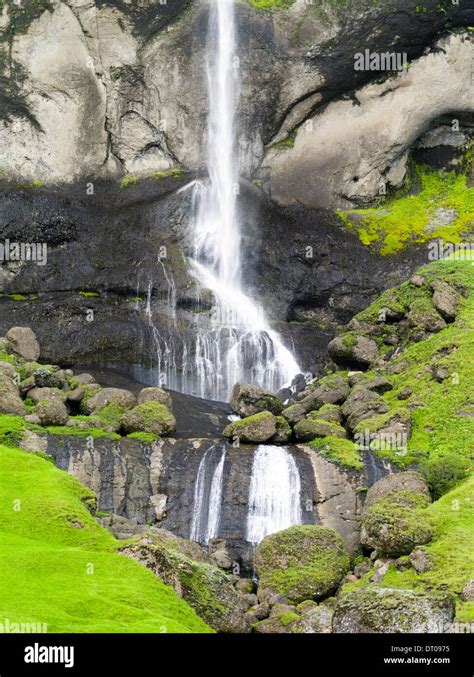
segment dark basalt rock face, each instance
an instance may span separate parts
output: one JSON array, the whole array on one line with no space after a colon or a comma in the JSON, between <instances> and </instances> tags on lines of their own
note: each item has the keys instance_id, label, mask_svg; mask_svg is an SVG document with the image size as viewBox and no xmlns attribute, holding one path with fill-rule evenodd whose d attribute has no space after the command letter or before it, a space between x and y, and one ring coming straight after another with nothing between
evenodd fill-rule
<instances>
[{"instance_id":1,"label":"dark basalt rock face","mask_svg":"<svg viewBox=\"0 0 474 677\"><path fill-rule=\"evenodd\" d=\"M6 263L0 284L3 293L0 332L4 332L13 324L31 326L44 348L44 360L66 364L119 364L124 373L138 366L153 369L156 346L146 309L148 293L153 321L161 336L176 350L178 370L184 345L192 355L196 331L196 314L202 323L209 315L213 300L199 301L196 283L188 269L186 257L191 252L191 189L177 192L186 182L186 177L144 181L142 185L122 190L110 183L95 183L95 196L86 196L86 184L56 191L16 191L4 194L0 207L0 222L5 224L2 234L12 242L45 242L48 246L48 265ZM293 348L305 370L317 371L325 360L326 349L336 325L346 322L384 288L391 286L410 275L423 259L423 251L410 252L395 259L380 257L369 251L354 236L338 226L337 218L329 212L274 207L257 188L243 183L240 199L243 237L242 256L244 281L251 294L258 298L288 345ZM7 297L13 293L27 296L21 301ZM147 379L152 385L157 379L152 370Z\"/></svg>"}]
</instances>

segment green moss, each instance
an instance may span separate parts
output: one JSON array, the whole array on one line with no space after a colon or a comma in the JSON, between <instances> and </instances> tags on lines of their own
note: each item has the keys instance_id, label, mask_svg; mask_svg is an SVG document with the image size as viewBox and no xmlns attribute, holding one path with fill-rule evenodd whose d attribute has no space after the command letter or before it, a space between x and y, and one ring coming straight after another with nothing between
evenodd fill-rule
<instances>
[{"instance_id":1,"label":"green moss","mask_svg":"<svg viewBox=\"0 0 474 677\"><path fill-rule=\"evenodd\" d=\"M294 4L295 0L245 0L250 6L256 9L263 11L269 12L273 12L280 9L287 9Z\"/></svg>"},{"instance_id":2,"label":"green moss","mask_svg":"<svg viewBox=\"0 0 474 677\"><path fill-rule=\"evenodd\" d=\"M8 295L10 299L14 300L15 301L23 301L28 300L26 296L22 294L18 293L14 293Z\"/></svg>"},{"instance_id":3,"label":"green moss","mask_svg":"<svg viewBox=\"0 0 474 677\"><path fill-rule=\"evenodd\" d=\"M379 207L337 212L348 227L358 232L361 242L366 245L379 245L381 254L393 254L410 245L423 243L431 239L441 238L446 241L456 243L462 241L462 236L472 228L474 223L474 188L468 187L466 176L454 172L432 171L425 167L415 167L420 193L387 200L385 204ZM443 224L441 218L437 224L437 212L439 210L455 210L455 217L450 224Z\"/></svg>"},{"instance_id":4,"label":"green moss","mask_svg":"<svg viewBox=\"0 0 474 677\"><path fill-rule=\"evenodd\" d=\"M86 428L63 426L47 426L45 429L48 433L56 435L63 435L79 437L107 438L110 439L120 439L120 435L110 432L108 432L102 428L98 428L94 427Z\"/></svg>"},{"instance_id":5,"label":"green moss","mask_svg":"<svg viewBox=\"0 0 474 677\"><path fill-rule=\"evenodd\" d=\"M20 416L5 414L0 414L0 444L5 446L12 447L18 446L18 445L26 430L39 431L43 429L39 426L29 424Z\"/></svg>"},{"instance_id":6,"label":"green moss","mask_svg":"<svg viewBox=\"0 0 474 677\"><path fill-rule=\"evenodd\" d=\"M120 430L121 420L123 415L125 411L124 407L117 404L108 404L99 411L96 415L96 417L105 423L109 427L116 431Z\"/></svg>"},{"instance_id":7,"label":"green moss","mask_svg":"<svg viewBox=\"0 0 474 677\"><path fill-rule=\"evenodd\" d=\"M159 436L151 433L141 432L135 432L127 435L127 438L134 439L138 440L146 444L150 444L160 439Z\"/></svg>"},{"instance_id":8,"label":"green moss","mask_svg":"<svg viewBox=\"0 0 474 677\"><path fill-rule=\"evenodd\" d=\"M279 150L293 147L295 142L298 130L293 128L288 134L286 138L274 143L269 146L269 150Z\"/></svg>"},{"instance_id":9,"label":"green moss","mask_svg":"<svg viewBox=\"0 0 474 677\"><path fill-rule=\"evenodd\" d=\"M12 355L4 351L0 351L0 362L7 362L11 364L16 365L17 361L17 359Z\"/></svg>"},{"instance_id":10,"label":"green moss","mask_svg":"<svg viewBox=\"0 0 474 677\"><path fill-rule=\"evenodd\" d=\"M430 521L433 534L432 541L424 547L433 563L433 569L421 574L416 574L413 569L405 571L391 570L384 577L382 585L392 587L431 590L447 590L459 595L463 588L472 577L474 566L474 474L467 480L428 507L425 512ZM461 622L474 622L474 608L471 602L463 602L458 596L456 619Z\"/></svg>"},{"instance_id":11,"label":"green moss","mask_svg":"<svg viewBox=\"0 0 474 677\"><path fill-rule=\"evenodd\" d=\"M286 627L290 625L294 622L299 620L299 615L295 613L290 611L286 611L278 615L278 620L280 624L284 627Z\"/></svg>"},{"instance_id":12,"label":"green moss","mask_svg":"<svg viewBox=\"0 0 474 677\"><path fill-rule=\"evenodd\" d=\"M150 401L138 405L132 409L124 412L122 419L122 426L125 431L130 433L139 432L151 433L155 435L166 434L170 433L175 426L176 422L173 415L165 405L155 401Z\"/></svg>"},{"instance_id":13,"label":"green moss","mask_svg":"<svg viewBox=\"0 0 474 677\"><path fill-rule=\"evenodd\" d=\"M94 493L81 485L75 478L36 455L0 446L0 569L3 575L0 590L0 606L3 616L13 623L45 623L49 632L209 632L209 628L182 599L149 570L116 552L123 542L119 542L105 529L99 526L86 507L95 505Z\"/></svg>"},{"instance_id":14,"label":"green moss","mask_svg":"<svg viewBox=\"0 0 474 677\"><path fill-rule=\"evenodd\" d=\"M347 468L355 469L359 469L363 468L363 463L354 443L349 440L329 437L312 440L308 445L320 455L332 462Z\"/></svg>"},{"instance_id":15,"label":"green moss","mask_svg":"<svg viewBox=\"0 0 474 677\"><path fill-rule=\"evenodd\" d=\"M121 181L120 186L121 189L125 189L131 186L133 186L138 185L139 181L139 177L132 174L128 174L123 177Z\"/></svg>"},{"instance_id":16,"label":"green moss","mask_svg":"<svg viewBox=\"0 0 474 677\"><path fill-rule=\"evenodd\" d=\"M361 525L365 535L365 541L373 547L381 556L396 557L409 554L417 545L429 542L431 535L430 524L426 512L428 501L426 496L405 491L401 491L386 495L370 506L362 518Z\"/></svg>"},{"instance_id":17,"label":"green moss","mask_svg":"<svg viewBox=\"0 0 474 677\"><path fill-rule=\"evenodd\" d=\"M184 173L184 170L175 168L164 172L158 172L153 174L153 178L157 181L161 181L168 178L173 178L178 179L182 177Z\"/></svg>"},{"instance_id":18,"label":"green moss","mask_svg":"<svg viewBox=\"0 0 474 677\"><path fill-rule=\"evenodd\" d=\"M311 598L318 599L332 592L349 568L349 558L341 537L332 529L318 525L298 525L266 537L257 548L255 563L259 578L259 584L264 588L270 588L282 594L295 604Z\"/></svg>"},{"instance_id":19,"label":"green moss","mask_svg":"<svg viewBox=\"0 0 474 677\"><path fill-rule=\"evenodd\" d=\"M86 298L96 297L100 297L100 293L95 291L81 291L80 290L79 295Z\"/></svg>"}]
</instances>

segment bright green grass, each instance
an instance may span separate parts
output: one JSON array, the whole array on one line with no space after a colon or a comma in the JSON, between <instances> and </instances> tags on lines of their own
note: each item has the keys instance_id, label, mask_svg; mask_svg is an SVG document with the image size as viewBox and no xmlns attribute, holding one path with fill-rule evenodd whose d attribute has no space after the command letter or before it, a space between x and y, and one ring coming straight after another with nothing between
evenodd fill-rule
<instances>
[{"instance_id":1,"label":"bright green grass","mask_svg":"<svg viewBox=\"0 0 474 677\"><path fill-rule=\"evenodd\" d=\"M363 469L363 463L353 441L345 439L341 439L333 437L316 438L309 442L308 446L315 450L320 455L332 462L348 468L359 469Z\"/></svg>"},{"instance_id":2,"label":"bright green grass","mask_svg":"<svg viewBox=\"0 0 474 677\"><path fill-rule=\"evenodd\" d=\"M416 396L423 406L412 410L413 426L405 457L394 451L386 450L379 453L402 465L416 461L423 467L426 462L436 459L463 459L468 463L474 453L474 418L467 414L474 403L474 371L473 366L474 344L474 266L468 261L440 261L429 265L417 271L428 279L442 278L448 282L461 284L469 290L469 296L461 301L461 307L455 322L423 341L413 343L403 350L396 361L406 363L403 373L397 375L383 372L394 385L393 390L385 394L384 398L391 409L408 404L412 401L401 402L395 397L406 385L413 389L412 399ZM423 370L431 364L447 367L450 377L440 384ZM370 419L363 422L370 430ZM365 313L370 316L370 308Z\"/></svg>"},{"instance_id":3,"label":"bright green grass","mask_svg":"<svg viewBox=\"0 0 474 677\"><path fill-rule=\"evenodd\" d=\"M417 575L412 568L402 572L391 568L383 580L383 585L390 587L424 589L432 590L446 589L459 594L474 573L474 475L427 508L425 512L429 515L433 530L433 540L424 548L430 555L434 564L433 570ZM457 621L468 622L474 621L474 604L458 600L456 617Z\"/></svg>"},{"instance_id":4,"label":"bright green grass","mask_svg":"<svg viewBox=\"0 0 474 677\"><path fill-rule=\"evenodd\" d=\"M187 604L148 570L139 564L116 553L119 542L107 531L98 525L85 506L94 502L94 495L74 478L40 457L15 449L0 446L0 622L7 618L12 623L46 623L50 632L211 632L208 627Z\"/></svg>"},{"instance_id":5,"label":"bright green grass","mask_svg":"<svg viewBox=\"0 0 474 677\"><path fill-rule=\"evenodd\" d=\"M380 207L342 211L337 212L349 228L356 230L362 243L366 245L381 244L381 254L393 254L412 244L423 243L430 239L441 238L447 242L460 243L463 235L474 227L474 189L467 186L466 176L454 172L430 171L423 167L416 167L421 187L419 194L390 199ZM436 220L436 213L439 208L456 210L458 216L448 225L440 225L427 228L432 219Z\"/></svg>"}]
</instances>

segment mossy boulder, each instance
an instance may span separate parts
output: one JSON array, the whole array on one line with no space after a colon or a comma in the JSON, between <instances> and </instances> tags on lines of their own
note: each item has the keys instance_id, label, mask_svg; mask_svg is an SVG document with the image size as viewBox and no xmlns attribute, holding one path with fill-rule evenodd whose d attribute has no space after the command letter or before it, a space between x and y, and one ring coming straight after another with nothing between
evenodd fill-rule
<instances>
[{"instance_id":1,"label":"mossy boulder","mask_svg":"<svg viewBox=\"0 0 474 677\"><path fill-rule=\"evenodd\" d=\"M332 622L334 611L323 603L319 605L307 606L307 605L300 609L300 604L297 610L301 613L300 617L297 623L292 624L291 631L295 634L326 634L332 632Z\"/></svg>"},{"instance_id":2,"label":"mossy boulder","mask_svg":"<svg viewBox=\"0 0 474 677\"><path fill-rule=\"evenodd\" d=\"M409 324L412 327L426 332L435 333L440 331L446 327L446 322L436 310L431 302L431 300L425 297L415 299L410 305L410 310L407 316Z\"/></svg>"},{"instance_id":3,"label":"mossy boulder","mask_svg":"<svg viewBox=\"0 0 474 677\"><path fill-rule=\"evenodd\" d=\"M40 367L36 369L33 375L35 385L40 388L46 387L53 388L62 388L68 383L63 370L54 370L45 366L46 367Z\"/></svg>"},{"instance_id":4,"label":"mossy boulder","mask_svg":"<svg viewBox=\"0 0 474 677\"><path fill-rule=\"evenodd\" d=\"M308 413L307 418L313 420L320 420L333 423L341 423L342 420L341 407L337 405L331 404L324 404L320 409L311 411Z\"/></svg>"},{"instance_id":5,"label":"mossy boulder","mask_svg":"<svg viewBox=\"0 0 474 677\"><path fill-rule=\"evenodd\" d=\"M422 511L429 503L429 499L421 494L404 491L397 491L382 497L368 507L361 518L361 531L360 540L363 547L377 551L379 555L395 558L409 554L416 546L428 543L432 537L431 525L428 518Z\"/></svg>"},{"instance_id":6,"label":"mossy boulder","mask_svg":"<svg viewBox=\"0 0 474 677\"><path fill-rule=\"evenodd\" d=\"M328 348L330 356L336 364L343 366L347 366L365 369L370 365L377 355L379 349L377 343L370 337L363 335L359 335L354 332L349 332L335 338L329 343Z\"/></svg>"},{"instance_id":7,"label":"mossy boulder","mask_svg":"<svg viewBox=\"0 0 474 677\"><path fill-rule=\"evenodd\" d=\"M349 557L341 536L333 529L318 525L298 525L268 536L258 545L255 557L255 565L259 578L259 585L283 595L291 602L296 604L308 599L319 599L328 595L335 590L349 569Z\"/></svg>"},{"instance_id":8,"label":"mossy boulder","mask_svg":"<svg viewBox=\"0 0 474 677\"><path fill-rule=\"evenodd\" d=\"M272 442L283 444L289 441L292 435L292 431L291 427L288 423L283 416L276 416L276 425L277 431L275 435L271 439Z\"/></svg>"},{"instance_id":9,"label":"mossy boulder","mask_svg":"<svg viewBox=\"0 0 474 677\"><path fill-rule=\"evenodd\" d=\"M172 400L170 395L164 389L157 387L148 387L143 389L139 392L138 399L138 404L143 404L151 401L158 402L164 405L169 409L173 408L172 407Z\"/></svg>"},{"instance_id":10,"label":"mossy boulder","mask_svg":"<svg viewBox=\"0 0 474 677\"><path fill-rule=\"evenodd\" d=\"M364 506L366 510L371 505L391 494L398 492L407 492L413 494L418 494L426 499L428 503L430 500L430 494L427 482L421 474L415 471L406 471L389 474L379 480L370 487L367 492Z\"/></svg>"},{"instance_id":11,"label":"mossy boulder","mask_svg":"<svg viewBox=\"0 0 474 677\"><path fill-rule=\"evenodd\" d=\"M36 404L42 401L57 401L65 402L67 396L66 392L58 388L54 387L35 387L27 391L27 396L32 402Z\"/></svg>"},{"instance_id":12,"label":"mossy boulder","mask_svg":"<svg viewBox=\"0 0 474 677\"><path fill-rule=\"evenodd\" d=\"M455 319L459 311L460 295L455 289L443 280L436 280L432 283L433 293L432 302L434 307L437 311L446 321L451 322Z\"/></svg>"},{"instance_id":13,"label":"mossy boulder","mask_svg":"<svg viewBox=\"0 0 474 677\"><path fill-rule=\"evenodd\" d=\"M338 596L333 619L333 633L438 633L449 632L454 613L454 603L452 597L445 593L430 593L372 586L343 592Z\"/></svg>"},{"instance_id":14,"label":"mossy boulder","mask_svg":"<svg viewBox=\"0 0 474 677\"><path fill-rule=\"evenodd\" d=\"M115 388L103 388L91 397L88 399L87 406L88 411L85 413L92 414L100 412L105 407L111 404L117 405L123 407L123 409L132 409L137 403L136 397L129 391L125 389Z\"/></svg>"},{"instance_id":15,"label":"mossy boulder","mask_svg":"<svg viewBox=\"0 0 474 677\"><path fill-rule=\"evenodd\" d=\"M45 400L41 401L36 405L35 412L43 426L61 426L66 424L69 417L65 403L58 399L53 399L51 400Z\"/></svg>"},{"instance_id":16,"label":"mossy boulder","mask_svg":"<svg viewBox=\"0 0 474 677\"><path fill-rule=\"evenodd\" d=\"M347 434L344 428L339 424L321 420L306 419L301 421L294 426L294 431L296 438L300 441L309 441L319 437L320 438L328 437L341 438L346 438Z\"/></svg>"},{"instance_id":17,"label":"mossy boulder","mask_svg":"<svg viewBox=\"0 0 474 677\"><path fill-rule=\"evenodd\" d=\"M231 423L223 430L223 435L228 438L237 438L246 443L262 443L268 441L276 435L278 422L276 417L270 411L265 411Z\"/></svg>"},{"instance_id":18,"label":"mossy boulder","mask_svg":"<svg viewBox=\"0 0 474 677\"><path fill-rule=\"evenodd\" d=\"M28 413L26 408L21 399L19 389L11 377L4 373L0 373L0 413L5 414L11 414L19 416L22 416Z\"/></svg>"},{"instance_id":19,"label":"mossy boulder","mask_svg":"<svg viewBox=\"0 0 474 677\"><path fill-rule=\"evenodd\" d=\"M260 387L243 382L239 382L234 385L230 400L230 405L233 411L242 417L248 417L264 411L268 411L275 415L280 415L283 409L283 404L281 400L270 392Z\"/></svg>"},{"instance_id":20,"label":"mossy boulder","mask_svg":"<svg viewBox=\"0 0 474 677\"><path fill-rule=\"evenodd\" d=\"M294 425L305 418L307 409L304 405L297 403L291 405L287 407L282 411L282 415L285 419L290 425Z\"/></svg>"},{"instance_id":21,"label":"mossy boulder","mask_svg":"<svg viewBox=\"0 0 474 677\"><path fill-rule=\"evenodd\" d=\"M143 404L138 405L132 409L127 410L123 415L121 421L121 425L126 433L140 432L151 433L158 435L166 435L172 432L176 425L176 419L166 406L155 401L150 401Z\"/></svg>"},{"instance_id":22,"label":"mossy boulder","mask_svg":"<svg viewBox=\"0 0 474 677\"><path fill-rule=\"evenodd\" d=\"M246 613L249 607L243 596L236 591L229 576L212 563L211 559L197 544L178 537L164 530L153 529L137 543L125 546L122 550L123 554L138 561L151 570L165 583L172 586L179 595L216 631L228 633L242 633L250 630Z\"/></svg>"},{"instance_id":23,"label":"mossy boulder","mask_svg":"<svg viewBox=\"0 0 474 677\"><path fill-rule=\"evenodd\" d=\"M258 634L292 634L294 625L300 620L300 616L292 610L287 610L272 614L271 617L267 618L252 625L254 632Z\"/></svg>"}]
</instances>

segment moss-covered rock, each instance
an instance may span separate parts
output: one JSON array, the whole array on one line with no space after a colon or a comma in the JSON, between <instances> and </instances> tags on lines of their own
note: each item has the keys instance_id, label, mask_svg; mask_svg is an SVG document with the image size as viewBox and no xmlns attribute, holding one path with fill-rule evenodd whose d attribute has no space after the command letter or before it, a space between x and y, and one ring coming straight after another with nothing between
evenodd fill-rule
<instances>
[{"instance_id":1,"label":"moss-covered rock","mask_svg":"<svg viewBox=\"0 0 474 677\"><path fill-rule=\"evenodd\" d=\"M260 587L271 589L283 595L292 603L298 603L308 599L319 599L333 592L349 569L349 557L342 539L338 533L330 528L317 525L299 525L267 536L258 546L255 557L255 565L259 578Z\"/></svg>"},{"instance_id":2,"label":"moss-covered rock","mask_svg":"<svg viewBox=\"0 0 474 677\"><path fill-rule=\"evenodd\" d=\"M318 437L323 438L327 437L340 438L346 438L347 434L344 428L339 424L321 420L306 419L301 421L294 426L294 431L296 438L300 441L309 441Z\"/></svg>"},{"instance_id":3,"label":"moss-covered rock","mask_svg":"<svg viewBox=\"0 0 474 677\"><path fill-rule=\"evenodd\" d=\"M4 373L0 373L0 413L5 414L11 414L21 416L27 414L27 410L20 397L19 389L11 377Z\"/></svg>"},{"instance_id":4,"label":"moss-covered rock","mask_svg":"<svg viewBox=\"0 0 474 677\"><path fill-rule=\"evenodd\" d=\"M66 424L69 417L67 409L64 403L58 399L51 400L44 400L39 402L36 407L35 412L43 426L62 426Z\"/></svg>"},{"instance_id":5,"label":"moss-covered rock","mask_svg":"<svg viewBox=\"0 0 474 677\"><path fill-rule=\"evenodd\" d=\"M292 431L291 427L288 423L283 416L276 416L276 426L277 430L276 434L272 437L271 441L277 443L283 444L289 441L292 435Z\"/></svg>"},{"instance_id":6,"label":"moss-covered rock","mask_svg":"<svg viewBox=\"0 0 474 677\"><path fill-rule=\"evenodd\" d=\"M336 363L341 365L362 368L367 368L375 358L379 349L377 343L368 336L358 335L354 332L349 332L333 339L329 344L328 348L330 356Z\"/></svg>"},{"instance_id":7,"label":"moss-covered rock","mask_svg":"<svg viewBox=\"0 0 474 677\"><path fill-rule=\"evenodd\" d=\"M359 470L363 468L363 463L354 443L347 439L342 439L329 436L323 438L311 440L308 445L317 452L321 456L332 462L347 468Z\"/></svg>"},{"instance_id":8,"label":"moss-covered rock","mask_svg":"<svg viewBox=\"0 0 474 677\"><path fill-rule=\"evenodd\" d=\"M324 404L320 409L311 411L307 414L307 418L313 420L320 420L333 423L341 423L342 419L341 411L341 407L337 405L331 404Z\"/></svg>"},{"instance_id":9,"label":"moss-covered rock","mask_svg":"<svg viewBox=\"0 0 474 677\"><path fill-rule=\"evenodd\" d=\"M153 529L137 543L125 546L121 551L127 556L140 562L151 570L168 585L172 586L179 595L214 629L221 632L248 632L249 628L246 612L249 606L244 599L235 589L229 576L212 563L209 557L198 545L160 529Z\"/></svg>"},{"instance_id":10,"label":"moss-covered rock","mask_svg":"<svg viewBox=\"0 0 474 677\"><path fill-rule=\"evenodd\" d=\"M245 418L241 420L230 423L223 431L223 435L228 438L237 438L246 443L262 443L267 441L275 436L277 432L277 417L268 411L264 411Z\"/></svg>"},{"instance_id":11,"label":"moss-covered rock","mask_svg":"<svg viewBox=\"0 0 474 677\"><path fill-rule=\"evenodd\" d=\"M243 382L239 382L234 385L231 395L230 404L233 411L242 417L248 417L264 411L268 411L275 415L280 415L283 409L283 404L281 400L270 392L260 387Z\"/></svg>"},{"instance_id":12,"label":"moss-covered rock","mask_svg":"<svg viewBox=\"0 0 474 677\"><path fill-rule=\"evenodd\" d=\"M176 425L176 419L166 406L155 401L150 401L143 404L138 405L132 409L127 410L123 415L121 421L122 427L126 433L140 432L151 433L158 435L166 435L172 432Z\"/></svg>"},{"instance_id":13,"label":"moss-covered rock","mask_svg":"<svg viewBox=\"0 0 474 677\"><path fill-rule=\"evenodd\" d=\"M357 589L341 593L338 597L333 619L333 632L340 633L436 633L449 632L454 613L454 603L451 595L444 593L431 593L417 592L372 586Z\"/></svg>"},{"instance_id":14,"label":"moss-covered rock","mask_svg":"<svg viewBox=\"0 0 474 677\"><path fill-rule=\"evenodd\" d=\"M164 389L157 387L147 387L142 389L138 395L138 404L142 404L147 402L152 401L158 402L165 405L168 409L172 409L172 399L170 395Z\"/></svg>"},{"instance_id":15,"label":"moss-covered rock","mask_svg":"<svg viewBox=\"0 0 474 677\"><path fill-rule=\"evenodd\" d=\"M428 517L424 514L423 510L429 504L429 500L423 495L406 491L399 491L388 494L379 499L369 507L362 517L361 524L361 543L364 547L375 550L379 555L396 558L410 553L416 546L428 543L432 537L432 531Z\"/></svg>"}]
</instances>

